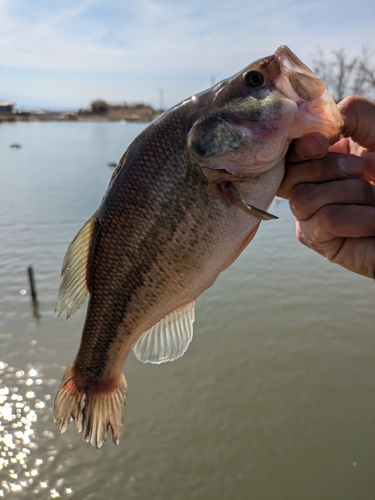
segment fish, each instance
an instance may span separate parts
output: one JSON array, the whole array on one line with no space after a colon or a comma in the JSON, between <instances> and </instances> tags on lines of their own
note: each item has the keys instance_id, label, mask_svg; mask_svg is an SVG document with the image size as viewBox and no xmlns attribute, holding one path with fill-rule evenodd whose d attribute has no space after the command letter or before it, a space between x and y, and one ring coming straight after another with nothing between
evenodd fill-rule
<instances>
[{"instance_id":1,"label":"fish","mask_svg":"<svg viewBox=\"0 0 375 500\"><path fill-rule=\"evenodd\" d=\"M253 238L261 221L278 218L267 211L276 194L284 174L285 155L292 140L313 132L322 132L332 143L343 134L344 124L339 111L324 84L288 47L282 45L274 54L257 60L233 76L183 101L165 112L150 124L128 147L112 176L106 193L99 207L70 244L62 266L60 287L56 307L59 314L66 310L69 318L90 296L81 341L76 358L64 375L54 402L54 420L62 432L66 431L71 420L86 442L99 449L111 430L113 442L118 445L123 421L123 408L126 402L127 386L123 366L131 350L140 361L158 364L177 359L185 353L192 339L196 298L213 284L219 274L231 265Z\"/></svg>"}]
</instances>

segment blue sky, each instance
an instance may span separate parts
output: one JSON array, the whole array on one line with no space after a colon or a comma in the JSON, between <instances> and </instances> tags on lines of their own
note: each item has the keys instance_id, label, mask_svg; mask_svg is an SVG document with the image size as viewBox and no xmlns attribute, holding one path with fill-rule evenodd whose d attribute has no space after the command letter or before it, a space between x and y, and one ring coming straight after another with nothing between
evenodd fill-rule
<instances>
[{"instance_id":1,"label":"blue sky","mask_svg":"<svg viewBox=\"0 0 375 500\"><path fill-rule=\"evenodd\" d=\"M93 99L102 98L112 103L129 102L146 102L158 108L161 88L164 94L164 106L169 107L185 98L210 86L212 79L217 81L237 72L254 60L274 52L279 45L286 44L306 63L310 64L319 45L328 55L331 50L344 48L348 54L359 54L363 45L375 51L375 0L296 1L292 0L135 0L0 0L0 98L15 101L17 108L76 109L88 106Z\"/></svg>"}]
</instances>

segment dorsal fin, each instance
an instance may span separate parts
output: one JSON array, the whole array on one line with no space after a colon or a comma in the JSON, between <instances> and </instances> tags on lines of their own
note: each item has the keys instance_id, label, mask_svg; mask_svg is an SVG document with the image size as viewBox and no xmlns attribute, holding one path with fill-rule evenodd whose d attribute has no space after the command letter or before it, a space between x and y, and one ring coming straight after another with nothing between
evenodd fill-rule
<instances>
[{"instance_id":1,"label":"dorsal fin","mask_svg":"<svg viewBox=\"0 0 375 500\"><path fill-rule=\"evenodd\" d=\"M55 312L62 313L66 308L68 318L74 314L74 312L80 308L84 302L89 292L86 277L87 263L92 237L94 227L96 219L96 213L86 223L79 232L70 245L64 259L61 274L61 278L59 292L57 300Z\"/></svg>"},{"instance_id":2,"label":"dorsal fin","mask_svg":"<svg viewBox=\"0 0 375 500\"><path fill-rule=\"evenodd\" d=\"M182 356L186 351L193 336L193 324L195 317L194 311L195 305L195 300L189 303L176 309L166 316L143 334L136 344L133 349L135 356L144 363L148 362L158 364L168 361L172 361Z\"/></svg>"}]
</instances>

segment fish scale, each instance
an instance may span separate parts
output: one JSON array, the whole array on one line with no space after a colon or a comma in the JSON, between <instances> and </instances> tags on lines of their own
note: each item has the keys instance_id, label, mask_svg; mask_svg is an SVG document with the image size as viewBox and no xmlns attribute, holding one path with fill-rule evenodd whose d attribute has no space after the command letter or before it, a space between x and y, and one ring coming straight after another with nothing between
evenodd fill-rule
<instances>
[{"instance_id":1,"label":"fish scale","mask_svg":"<svg viewBox=\"0 0 375 500\"><path fill-rule=\"evenodd\" d=\"M165 253L178 227L185 227L182 221L189 206L204 203L204 195L212 197L211 193L207 191L205 178L195 167L184 160L186 155L182 154L180 159L173 158L168 162L159 161L163 164L163 177L169 178L169 188L174 190L178 202L171 207L168 191L162 190L164 178L157 177L158 184L151 183L154 194L152 206L146 204L144 194L137 198L136 203L139 209L136 213L132 212L132 200L125 196L129 192L136 192L126 170L119 172L117 180L119 192L111 193L111 187L108 194L115 201L98 210L97 218L104 229L97 231L98 235L93 246L94 259L88 266L89 288L94 290L89 305L89 311L84 329L82 343L83 349L78 352L77 363L81 376L85 376L85 367L98 365L102 368L114 358L108 353L118 338L122 345L124 336L132 334L132 326L137 313L143 317L147 310L159 299L160 292L166 284L168 274L162 270L154 276L154 285L146 287L147 295L143 308L127 315L127 311L138 291L143 285L143 277L147 275L151 267L161 259L161 263L165 262ZM194 234L198 223L193 226L193 239L187 238L181 240L182 248L172 245L173 254L180 253L178 263L181 274L184 261L180 254L193 255L195 244L203 240ZM154 163L149 161L147 147L146 151L136 154L133 160L134 170L147 179L154 177L148 174L149 170L157 170ZM111 254L123 246L127 247L128 266ZM119 336L117 328L121 320L126 320L128 332L124 328ZM86 335L90 338L92 356L87 357ZM115 269L115 278L112 277L113 260L121 269ZM109 284L107 287L100 287L96 290L96 282ZM101 371L96 369L97 377L101 376ZM133 214L130 218L123 214ZM166 134L157 134L165 138ZM217 209L213 212L217 217ZM107 313L102 316L103 309ZM160 140L155 140L160 146ZM122 174L126 179L121 179Z\"/></svg>"},{"instance_id":2,"label":"fish scale","mask_svg":"<svg viewBox=\"0 0 375 500\"><path fill-rule=\"evenodd\" d=\"M113 441L118 444L122 425L122 411L126 401L127 385L122 369L130 350L143 362L159 363L176 359L183 355L192 339L195 299L214 282L218 275L234 261L254 236L261 220L276 218L266 212L278 189L284 172L284 157L291 140L311 132L322 132L333 141L342 133L343 123L336 106L324 84L284 45L273 55L255 62L240 72L205 91L184 101L162 115L140 134L129 147L113 175L107 192L99 208L74 239L64 260L57 311L68 310L68 316L80 307L88 293L90 297L80 346L75 360L64 376L56 397L54 410L55 420L63 433L72 419L86 441L101 448L111 427Z\"/></svg>"}]
</instances>

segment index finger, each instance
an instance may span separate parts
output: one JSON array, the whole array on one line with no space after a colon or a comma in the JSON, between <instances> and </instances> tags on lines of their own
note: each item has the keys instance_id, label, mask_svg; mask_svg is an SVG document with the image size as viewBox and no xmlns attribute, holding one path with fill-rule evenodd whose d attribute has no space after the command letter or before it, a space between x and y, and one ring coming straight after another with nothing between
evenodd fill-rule
<instances>
[{"instance_id":1,"label":"index finger","mask_svg":"<svg viewBox=\"0 0 375 500\"><path fill-rule=\"evenodd\" d=\"M280 197L289 199L291 191L295 185L306 182L311 183L320 183L335 180L353 177L360 177L366 172L366 163L364 159L354 155L335 153L329 153L322 158L298 163L288 163L282 183L277 194Z\"/></svg>"}]
</instances>

